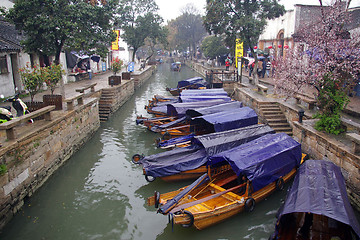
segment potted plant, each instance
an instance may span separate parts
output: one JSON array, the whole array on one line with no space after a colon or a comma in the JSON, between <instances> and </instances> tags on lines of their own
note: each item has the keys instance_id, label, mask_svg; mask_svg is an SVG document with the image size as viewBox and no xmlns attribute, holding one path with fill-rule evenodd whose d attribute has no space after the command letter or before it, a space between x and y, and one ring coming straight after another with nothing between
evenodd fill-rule
<instances>
[{"instance_id":1,"label":"potted plant","mask_svg":"<svg viewBox=\"0 0 360 240\"><path fill-rule=\"evenodd\" d=\"M32 67L29 66L29 62L28 64L27 62L25 67L19 69L19 73L23 84L25 88L29 93L30 94L31 102L32 104L34 101L34 97L41 89L43 85L44 80L42 76L40 67L37 64Z\"/></svg>"},{"instance_id":2,"label":"potted plant","mask_svg":"<svg viewBox=\"0 0 360 240\"><path fill-rule=\"evenodd\" d=\"M64 72L62 68L61 64L55 65L57 64L53 64L53 65L46 67L41 68L41 70L42 76L46 84L50 89L51 93L51 95L44 95L43 97L43 101L45 106L51 105L55 105L56 106L55 110L62 110L62 96L60 95L54 95L54 91L57 85L60 81Z\"/></svg>"},{"instance_id":3,"label":"potted plant","mask_svg":"<svg viewBox=\"0 0 360 240\"><path fill-rule=\"evenodd\" d=\"M123 65L123 61L117 57L115 59L114 57L111 67L112 72L113 70L114 75L109 77L109 85L117 85L121 83L121 76L117 76L116 74L121 71Z\"/></svg>"}]
</instances>

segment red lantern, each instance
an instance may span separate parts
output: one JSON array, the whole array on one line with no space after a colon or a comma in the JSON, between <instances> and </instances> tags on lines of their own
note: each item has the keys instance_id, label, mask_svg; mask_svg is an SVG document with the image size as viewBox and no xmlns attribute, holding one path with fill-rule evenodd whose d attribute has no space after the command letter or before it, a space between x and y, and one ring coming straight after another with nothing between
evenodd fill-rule
<instances>
[{"instance_id":1,"label":"red lantern","mask_svg":"<svg viewBox=\"0 0 360 240\"><path fill-rule=\"evenodd\" d=\"M268 46L268 49L272 49L273 47L272 46Z\"/></svg>"},{"instance_id":2,"label":"red lantern","mask_svg":"<svg viewBox=\"0 0 360 240\"><path fill-rule=\"evenodd\" d=\"M284 45L284 48L287 49L290 47L288 45Z\"/></svg>"},{"instance_id":3,"label":"red lantern","mask_svg":"<svg viewBox=\"0 0 360 240\"><path fill-rule=\"evenodd\" d=\"M279 48L281 48L283 46L279 44L278 47Z\"/></svg>"},{"instance_id":4,"label":"red lantern","mask_svg":"<svg viewBox=\"0 0 360 240\"><path fill-rule=\"evenodd\" d=\"M257 46L254 46L254 49L257 49Z\"/></svg>"}]
</instances>

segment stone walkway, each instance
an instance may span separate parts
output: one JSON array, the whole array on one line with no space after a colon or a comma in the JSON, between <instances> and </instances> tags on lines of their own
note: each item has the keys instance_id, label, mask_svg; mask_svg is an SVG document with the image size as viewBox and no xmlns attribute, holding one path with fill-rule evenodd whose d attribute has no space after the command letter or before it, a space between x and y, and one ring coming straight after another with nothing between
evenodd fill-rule
<instances>
[{"instance_id":1,"label":"stone walkway","mask_svg":"<svg viewBox=\"0 0 360 240\"><path fill-rule=\"evenodd\" d=\"M360 124L360 118L358 117L360 114L360 99L359 95L354 97L349 97L350 101L346 107L346 112L350 113L348 114L343 112L343 116L352 120ZM274 80L265 76L265 78L259 78L259 83L264 84L268 87L268 98L270 98L273 96ZM249 79L248 72L243 71L243 83L247 85L255 92L257 92L257 90L254 84L249 84ZM290 99L286 100L287 103L297 105L294 99L290 98ZM307 94L306 95L310 96L312 95L314 90L309 89ZM263 97L259 94L256 94L261 97Z\"/></svg>"}]
</instances>

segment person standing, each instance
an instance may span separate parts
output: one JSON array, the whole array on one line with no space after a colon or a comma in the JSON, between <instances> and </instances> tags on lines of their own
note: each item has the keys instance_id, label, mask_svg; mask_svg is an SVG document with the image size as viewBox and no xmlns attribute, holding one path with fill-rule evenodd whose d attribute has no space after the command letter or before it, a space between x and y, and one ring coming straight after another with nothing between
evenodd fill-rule
<instances>
[{"instance_id":1,"label":"person standing","mask_svg":"<svg viewBox=\"0 0 360 240\"><path fill-rule=\"evenodd\" d=\"M263 59L262 64L262 70L261 75L262 73L262 78L266 77L265 76L266 69L266 65L267 59Z\"/></svg>"},{"instance_id":2,"label":"person standing","mask_svg":"<svg viewBox=\"0 0 360 240\"><path fill-rule=\"evenodd\" d=\"M230 60L228 57L225 61L226 71L229 71L230 64Z\"/></svg>"},{"instance_id":3,"label":"person standing","mask_svg":"<svg viewBox=\"0 0 360 240\"><path fill-rule=\"evenodd\" d=\"M266 74L268 78L270 76L271 64L270 60L267 60L266 67Z\"/></svg>"}]
</instances>

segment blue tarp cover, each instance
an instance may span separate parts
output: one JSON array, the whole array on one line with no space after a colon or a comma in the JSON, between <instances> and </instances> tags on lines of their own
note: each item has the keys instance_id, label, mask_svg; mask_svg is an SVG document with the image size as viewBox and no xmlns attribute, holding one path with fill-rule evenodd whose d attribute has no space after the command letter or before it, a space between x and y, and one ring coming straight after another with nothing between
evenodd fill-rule
<instances>
[{"instance_id":1,"label":"blue tarp cover","mask_svg":"<svg viewBox=\"0 0 360 240\"><path fill-rule=\"evenodd\" d=\"M194 102L178 103L168 104L167 107L167 112L166 112L168 116L174 116L181 117L185 115L186 110L191 109L195 109L199 108L212 106L224 103L229 101L226 99L216 99L214 100L210 100Z\"/></svg>"},{"instance_id":2,"label":"blue tarp cover","mask_svg":"<svg viewBox=\"0 0 360 240\"><path fill-rule=\"evenodd\" d=\"M231 102L231 98L225 95L210 95L212 96L206 95L198 95L200 96L194 95L187 95L179 97L181 103L182 102L191 102L204 101L208 100L223 99L229 102L230 100Z\"/></svg>"},{"instance_id":3,"label":"blue tarp cover","mask_svg":"<svg viewBox=\"0 0 360 240\"><path fill-rule=\"evenodd\" d=\"M204 96L209 95L223 95L227 96L228 95L226 91L222 88L219 88L215 89L187 89L183 90L180 94L180 96L184 96L197 95L197 96L202 95Z\"/></svg>"},{"instance_id":4,"label":"blue tarp cover","mask_svg":"<svg viewBox=\"0 0 360 240\"><path fill-rule=\"evenodd\" d=\"M168 201L162 206L158 209L158 212L164 214L165 214L170 210L187 194L192 190L197 187L201 185L206 181L209 179L207 173L205 173L190 185L173 198Z\"/></svg>"},{"instance_id":5,"label":"blue tarp cover","mask_svg":"<svg viewBox=\"0 0 360 240\"><path fill-rule=\"evenodd\" d=\"M140 163L142 164L146 174L155 177L160 177L172 175L185 171L192 170L204 165L207 161L207 157L219 152L227 150L245 143L264 135L275 132L269 126L263 125L255 125L255 126L238 129L225 132L221 134L210 134L199 137L195 137L193 145L185 148L178 148L165 152L144 157Z\"/></svg>"},{"instance_id":6,"label":"blue tarp cover","mask_svg":"<svg viewBox=\"0 0 360 240\"><path fill-rule=\"evenodd\" d=\"M199 136L194 136L193 143L195 145L199 145L205 148L207 155L210 156L233 148L251 141L264 135L272 133L276 133L270 126L262 124L257 124L251 126L240 128L222 132L218 132Z\"/></svg>"},{"instance_id":7,"label":"blue tarp cover","mask_svg":"<svg viewBox=\"0 0 360 240\"><path fill-rule=\"evenodd\" d=\"M192 119L190 125L197 126L206 126L210 124L213 128L214 132L219 132L239 128L248 126L253 125L258 123L258 117L255 111L247 106L242 108L235 109L228 111L222 112L201 116Z\"/></svg>"},{"instance_id":8,"label":"blue tarp cover","mask_svg":"<svg viewBox=\"0 0 360 240\"><path fill-rule=\"evenodd\" d=\"M171 153L165 152L168 154L156 154L156 156L152 155L144 158L141 162L145 171L147 175L155 177L170 176L181 172L198 168L206 163L207 159L206 154L204 149L200 149L196 147L187 147L185 148L180 148L169 151Z\"/></svg>"},{"instance_id":9,"label":"blue tarp cover","mask_svg":"<svg viewBox=\"0 0 360 240\"><path fill-rule=\"evenodd\" d=\"M184 136L178 137L163 141L159 143L158 147L169 147L174 145L177 144L186 143L184 142L192 141L195 134L189 134Z\"/></svg>"},{"instance_id":10,"label":"blue tarp cover","mask_svg":"<svg viewBox=\"0 0 360 240\"><path fill-rule=\"evenodd\" d=\"M183 80L178 82L177 88L180 88L185 87L191 85L196 85L198 87L206 87L207 83L203 78L199 77L194 77L189 79Z\"/></svg>"},{"instance_id":11,"label":"blue tarp cover","mask_svg":"<svg viewBox=\"0 0 360 240\"><path fill-rule=\"evenodd\" d=\"M244 105L240 102L236 101L230 101L232 102L221 104L220 104L208 107L192 109L189 109L186 111L186 115L192 117L197 117L199 116L211 114L219 112L229 111L235 109L241 108Z\"/></svg>"},{"instance_id":12,"label":"blue tarp cover","mask_svg":"<svg viewBox=\"0 0 360 240\"><path fill-rule=\"evenodd\" d=\"M349 201L343 176L340 168L331 162L323 160L307 160L299 169L292 186L288 193L283 207L279 215L279 219L283 215L295 212L310 212L316 214L325 216L351 226L354 231L357 235L358 239L360 238L360 227Z\"/></svg>"},{"instance_id":13,"label":"blue tarp cover","mask_svg":"<svg viewBox=\"0 0 360 240\"><path fill-rule=\"evenodd\" d=\"M290 172L294 168L300 166L301 156L302 156L301 149L301 145L285 133L278 133L276 134L268 134L245 144L239 146L215 155L209 158L209 165L215 165L227 161L238 176L244 175L252 182L253 190L256 191L264 187Z\"/></svg>"}]
</instances>

